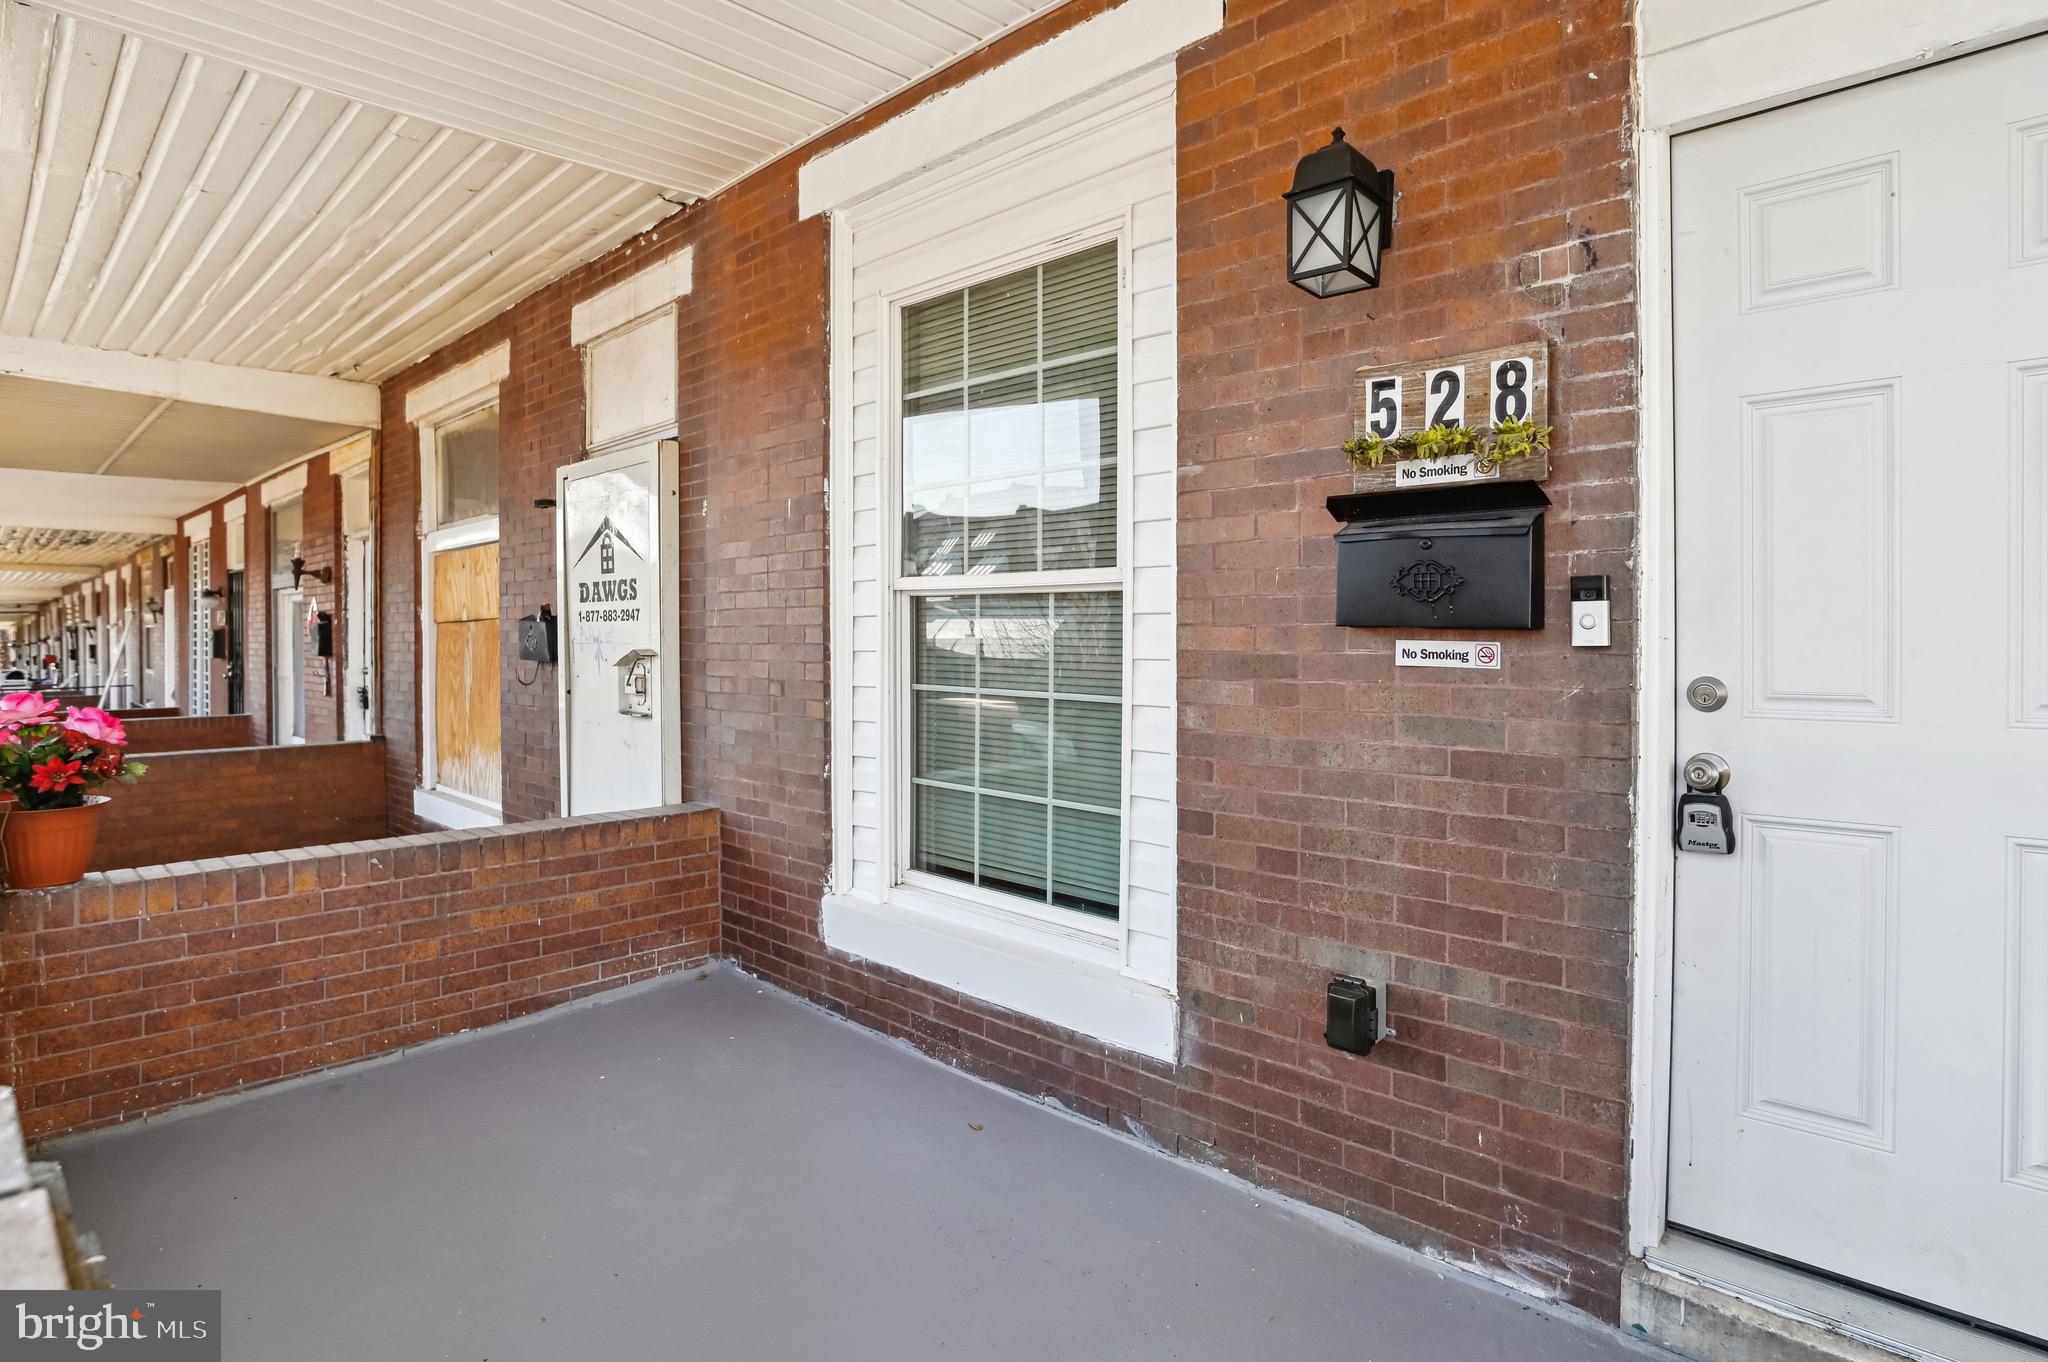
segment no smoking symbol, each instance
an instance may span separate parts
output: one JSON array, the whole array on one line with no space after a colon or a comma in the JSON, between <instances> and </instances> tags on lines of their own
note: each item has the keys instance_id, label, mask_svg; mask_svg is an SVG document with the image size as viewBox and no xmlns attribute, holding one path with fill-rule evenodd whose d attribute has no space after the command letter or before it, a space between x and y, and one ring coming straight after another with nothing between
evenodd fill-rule
<instances>
[{"instance_id":1,"label":"no smoking symbol","mask_svg":"<svg viewBox=\"0 0 2048 1362\"><path fill-rule=\"evenodd\" d=\"M1492 645L1479 645L1475 650L1475 658L1478 664L1485 666L1492 666L1497 662L1498 658L1497 648Z\"/></svg>"}]
</instances>

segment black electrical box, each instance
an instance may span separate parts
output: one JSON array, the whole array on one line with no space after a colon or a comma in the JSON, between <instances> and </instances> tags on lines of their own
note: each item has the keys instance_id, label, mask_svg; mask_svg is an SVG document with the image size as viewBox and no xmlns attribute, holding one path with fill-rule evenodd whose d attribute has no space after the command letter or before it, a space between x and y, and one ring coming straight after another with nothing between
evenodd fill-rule
<instances>
[{"instance_id":1,"label":"black electrical box","mask_svg":"<svg viewBox=\"0 0 2048 1362\"><path fill-rule=\"evenodd\" d=\"M1332 1048L1359 1054L1368 1054L1382 1034L1379 995L1374 985L1364 979L1342 975L1332 978L1327 991L1326 1041Z\"/></svg>"},{"instance_id":2,"label":"black electrical box","mask_svg":"<svg viewBox=\"0 0 2048 1362\"><path fill-rule=\"evenodd\" d=\"M331 658L335 655L334 642L334 617L332 612L320 611L316 614L315 627L315 655L320 658Z\"/></svg>"},{"instance_id":3,"label":"black electrical box","mask_svg":"<svg viewBox=\"0 0 2048 1362\"><path fill-rule=\"evenodd\" d=\"M551 610L544 606L539 612L518 619L518 655L522 662L552 664L557 661L557 620Z\"/></svg>"},{"instance_id":4,"label":"black electrical box","mask_svg":"<svg viewBox=\"0 0 2048 1362\"><path fill-rule=\"evenodd\" d=\"M1479 629L1540 629L1543 624L1543 515L1550 501L1534 482L1519 481L1404 493L1355 494L1328 498L1328 510L1346 526L1337 533L1338 565L1335 623L1341 626Z\"/></svg>"}]
</instances>

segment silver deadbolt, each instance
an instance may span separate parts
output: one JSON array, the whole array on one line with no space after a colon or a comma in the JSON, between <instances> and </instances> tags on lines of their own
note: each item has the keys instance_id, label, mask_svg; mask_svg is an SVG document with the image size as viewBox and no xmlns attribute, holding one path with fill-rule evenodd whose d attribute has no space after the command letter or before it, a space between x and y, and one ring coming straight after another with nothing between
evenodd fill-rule
<instances>
[{"instance_id":1,"label":"silver deadbolt","mask_svg":"<svg viewBox=\"0 0 2048 1362\"><path fill-rule=\"evenodd\" d=\"M1686 687L1687 700L1694 709L1701 712L1714 712L1723 707L1728 699L1727 687L1719 678L1708 675L1693 678Z\"/></svg>"},{"instance_id":2,"label":"silver deadbolt","mask_svg":"<svg viewBox=\"0 0 2048 1362\"><path fill-rule=\"evenodd\" d=\"M1682 776L1688 788L1701 793L1713 793L1725 789L1732 777L1732 770L1724 758L1711 752L1702 752L1689 757L1682 768Z\"/></svg>"}]
</instances>

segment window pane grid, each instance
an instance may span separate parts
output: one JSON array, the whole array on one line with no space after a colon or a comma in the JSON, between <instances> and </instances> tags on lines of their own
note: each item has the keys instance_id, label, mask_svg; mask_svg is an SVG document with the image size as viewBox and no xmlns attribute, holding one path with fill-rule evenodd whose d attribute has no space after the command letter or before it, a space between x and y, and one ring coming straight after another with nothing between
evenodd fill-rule
<instances>
[{"instance_id":1,"label":"window pane grid","mask_svg":"<svg viewBox=\"0 0 2048 1362\"><path fill-rule=\"evenodd\" d=\"M921 597L912 602L916 639L910 685L914 750L912 868L1045 903L1109 917L1119 914L1122 778L1121 593L1049 592Z\"/></svg>"},{"instance_id":2,"label":"window pane grid","mask_svg":"<svg viewBox=\"0 0 2048 1362\"><path fill-rule=\"evenodd\" d=\"M906 572L915 576L954 576L1114 567L1117 561L1116 460L1118 441L1117 257L1111 243L905 308L903 399Z\"/></svg>"}]
</instances>

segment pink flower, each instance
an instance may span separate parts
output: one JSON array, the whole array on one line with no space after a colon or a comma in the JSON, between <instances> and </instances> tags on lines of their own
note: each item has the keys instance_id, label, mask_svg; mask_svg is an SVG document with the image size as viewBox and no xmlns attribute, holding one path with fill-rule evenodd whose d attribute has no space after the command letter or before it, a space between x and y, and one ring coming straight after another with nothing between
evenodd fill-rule
<instances>
[{"instance_id":1,"label":"pink flower","mask_svg":"<svg viewBox=\"0 0 2048 1362\"><path fill-rule=\"evenodd\" d=\"M59 707L57 702L45 699L39 692L17 692L0 695L0 725L12 727L20 724L40 722L56 712Z\"/></svg>"},{"instance_id":2,"label":"pink flower","mask_svg":"<svg viewBox=\"0 0 2048 1362\"><path fill-rule=\"evenodd\" d=\"M63 727L83 736L117 745L126 745L125 726L114 716L99 708L73 706L68 710Z\"/></svg>"}]
</instances>

